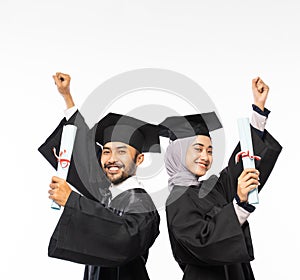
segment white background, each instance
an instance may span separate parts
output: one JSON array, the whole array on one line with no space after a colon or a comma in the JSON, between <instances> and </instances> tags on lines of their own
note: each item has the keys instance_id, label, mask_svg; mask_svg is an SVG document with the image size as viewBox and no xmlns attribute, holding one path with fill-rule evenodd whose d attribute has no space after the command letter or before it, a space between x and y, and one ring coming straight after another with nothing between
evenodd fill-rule
<instances>
[{"instance_id":1,"label":"white background","mask_svg":"<svg viewBox=\"0 0 300 280\"><path fill-rule=\"evenodd\" d=\"M83 266L46 257L48 242L60 214L50 209L47 191L53 171L40 154L36 150L63 116L64 104L56 89L51 76L57 71L68 73L72 76L72 91L76 104L80 105L99 84L120 73L139 68L152 67L172 70L186 75L203 87L214 102L222 119L226 136L226 158L238 140L236 124L237 117L251 114L251 79L259 75L270 85L270 91L267 107L272 111L266 127L279 141L284 148L269 180L260 196L260 204L250 220L256 259L252 263L256 279L299 279L298 254L300 249L298 228L299 186L297 162L299 155L297 134L299 106L297 96L299 92L300 38L299 2L290 0L242 1L235 0L221 1L139 1L68 1L64 0L28 1L0 0L0 34L1 150L1 212L0 251L2 261L0 272L0 279L82 279ZM161 233L151 250L147 266L151 279L181 279L182 274L172 256L166 230L164 210L160 210L162 220ZM154 101L168 107L169 100L162 98Z\"/></svg>"}]
</instances>

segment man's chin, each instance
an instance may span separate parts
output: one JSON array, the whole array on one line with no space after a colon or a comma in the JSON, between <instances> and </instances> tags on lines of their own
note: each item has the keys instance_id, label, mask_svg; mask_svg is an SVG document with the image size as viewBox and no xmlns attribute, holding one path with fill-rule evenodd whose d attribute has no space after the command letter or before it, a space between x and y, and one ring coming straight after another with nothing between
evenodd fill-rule
<instances>
[{"instance_id":1,"label":"man's chin","mask_svg":"<svg viewBox=\"0 0 300 280\"><path fill-rule=\"evenodd\" d=\"M130 177L129 175L125 176L124 175L123 173L121 176L113 176L107 175L107 176L109 180L112 184L116 185L121 183Z\"/></svg>"}]
</instances>

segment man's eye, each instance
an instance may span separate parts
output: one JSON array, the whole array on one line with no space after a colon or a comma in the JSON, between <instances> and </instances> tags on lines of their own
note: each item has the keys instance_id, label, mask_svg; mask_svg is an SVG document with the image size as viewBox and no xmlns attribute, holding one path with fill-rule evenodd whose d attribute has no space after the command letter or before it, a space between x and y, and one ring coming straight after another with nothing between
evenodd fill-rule
<instances>
[{"instance_id":1,"label":"man's eye","mask_svg":"<svg viewBox=\"0 0 300 280\"><path fill-rule=\"evenodd\" d=\"M111 153L110 152L106 150L102 152L103 155L107 155Z\"/></svg>"},{"instance_id":2,"label":"man's eye","mask_svg":"<svg viewBox=\"0 0 300 280\"><path fill-rule=\"evenodd\" d=\"M200 148L196 148L195 146L194 150L197 152L202 152L202 149Z\"/></svg>"},{"instance_id":3,"label":"man's eye","mask_svg":"<svg viewBox=\"0 0 300 280\"><path fill-rule=\"evenodd\" d=\"M210 155L214 154L213 153L212 149L211 151L210 149L207 153Z\"/></svg>"},{"instance_id":4,"label":"man's eye","mask_svg":"<svg viewBox=\"0 0 300 280\"><path fill-rule=\"evenodd\" d=\"M127 154L126 153L126 151L124 150L120 150L117 152L121 155Z\"/></svg>"}]
</instances>

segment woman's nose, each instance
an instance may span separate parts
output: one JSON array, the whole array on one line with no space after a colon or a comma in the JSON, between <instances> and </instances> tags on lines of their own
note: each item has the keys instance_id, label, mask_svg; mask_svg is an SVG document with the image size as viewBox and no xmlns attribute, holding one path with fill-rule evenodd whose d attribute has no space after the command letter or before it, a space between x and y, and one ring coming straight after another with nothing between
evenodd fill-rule
<instances>
[{"instance_id":1,"label":"woman's nose","mask_svg":"<svg viewBox=\"0 0 300 280\"><path fill-rule=\"evenodd\" d=\"M208 159L208 155L207 151L203 150L200 155L200 158L203 160L207 161Z\"/></svg>"}]
</instances>

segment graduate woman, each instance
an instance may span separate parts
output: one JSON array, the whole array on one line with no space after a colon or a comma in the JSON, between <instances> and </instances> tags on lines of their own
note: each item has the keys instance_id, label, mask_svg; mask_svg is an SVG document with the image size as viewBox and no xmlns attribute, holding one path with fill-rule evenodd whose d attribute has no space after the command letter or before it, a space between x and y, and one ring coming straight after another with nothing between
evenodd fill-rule
<instances>
[{"instance_id":1,"label":"graduate woman","mask_svg":"<svg viewBox=\"0 0 300 280\"><path fill-rule=\"evenodd\" d=\"M221 172L219 177L213 176L206 180L201 181L201 177L207 173L213 163L213 145L208 131L222 127L215 113L208 113L200 115L180 116L170 117L161 123L161 135L170 137L173 142L168 146L165 156L165 163L169 179L169 187L171 191L166 204L167 221L170 241L174 257L182 269L184 274L183 279L188 280L196 279L210 280L214 279L246 280L254 278L250 263L254 258L249 226L247 218L256 208L247 202L248 193L255 188L261 190L270 174L281 151L281 146L264 128L266 119L270 111L265 108L265 104L269 89L260 78L255 78L252 82L254 100L252 122L252 138L254 155L260 156L262 160L256 161L256 169L243 169L242 162L235 163L235 156L240 150L239 144L233 153L226 168Z\"/></svg>"}]
</instances>

